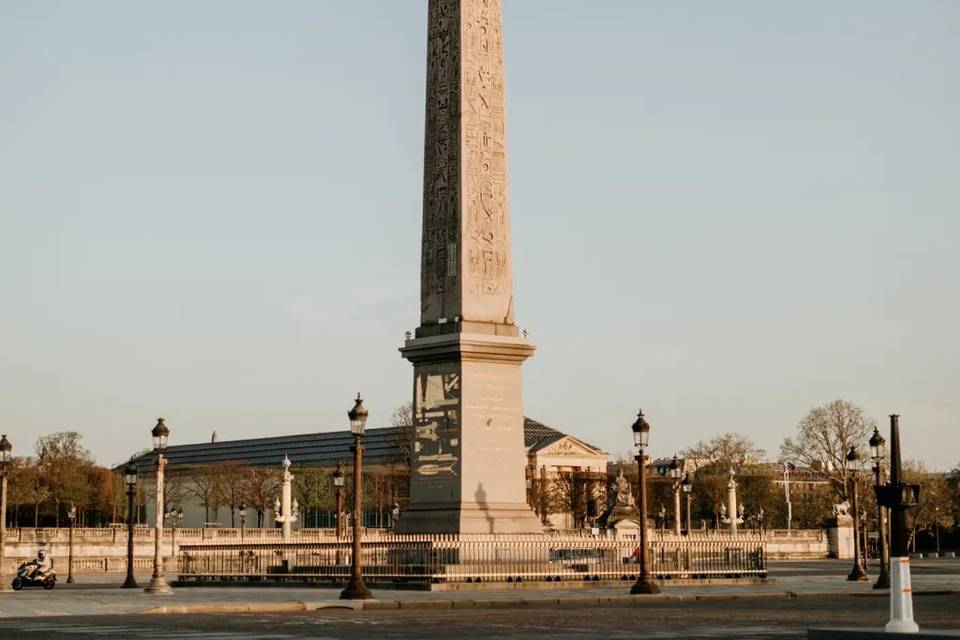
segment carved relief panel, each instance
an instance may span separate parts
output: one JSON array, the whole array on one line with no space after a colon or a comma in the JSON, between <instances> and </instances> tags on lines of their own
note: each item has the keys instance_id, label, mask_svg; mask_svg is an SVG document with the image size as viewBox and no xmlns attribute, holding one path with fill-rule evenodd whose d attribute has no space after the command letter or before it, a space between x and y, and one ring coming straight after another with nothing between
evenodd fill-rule
<instances>
[{"instance_id":1,"label":"carved relief panel","mask_svg":"<svg viewBox=\"0 0 960 640\"><path fill-rule=\"evenodd\" d=\"M501 0L430 0L429 9L421 287L421 323L428 324L458 316L471 320L512 323L512 289L507 176Z\"/></svg>"}]
</instances>

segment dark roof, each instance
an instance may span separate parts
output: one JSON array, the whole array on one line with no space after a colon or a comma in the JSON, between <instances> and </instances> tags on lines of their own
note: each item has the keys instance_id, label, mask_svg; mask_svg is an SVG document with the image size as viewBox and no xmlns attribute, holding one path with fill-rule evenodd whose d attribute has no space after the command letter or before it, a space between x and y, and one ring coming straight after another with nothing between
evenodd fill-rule
<instances>
[{"instance_id":1,"label":"dark roof","mask_svg":"<svg viewBox=\"0 0 960 640\"><path fill-rule=\"evenodd\" d=\"M349 431L319 432L295 435L168 446L165 456L171 465L199 465L231 461L256 466L278 466L286 455L296 466L325 466L352 459L351 446L354 439ZM364 439L364 457L366 461L373 462L393 461L399 458L399 440L403 429L392 427L367 430ZM148 451L135 458L134 462L142 471L149 470L154 462L154 453Z\"/></svg>"},{"instance_id":2,"label":"dark roof","mask_svg":"<svg viewBox=\"0 0 960 640\"><path fill-rule=\"evenodd\" d=\"M171 465L195 465L210 464L230 461L256 466L278 466L287 455L295 466L332 466L338 462L352 459L351 447L353 438L349 431L319 432L294 435L167 446L166 457ZM403 428L391 427L367 430L364 439L364 459L369 462L390 462L399 460ZM530 418L525 418L525 447L529 449L544 440L554 441L566 435ZM142 472L150 470L154 462L154 454L150 450L134 458L134 462Z\"/></svg>"},{"instance_id":3,"label":"dark roof","mask_svg":"<svg viewBox=\"0 0 960 640\"><path fill-rule=\"evenodd\" d=\"M528 417L524 417L524 443L526 448L529 449L543 440L549 438L555 441L566 435L561 432L554 429Z\"/></svg>"}]
</instances>

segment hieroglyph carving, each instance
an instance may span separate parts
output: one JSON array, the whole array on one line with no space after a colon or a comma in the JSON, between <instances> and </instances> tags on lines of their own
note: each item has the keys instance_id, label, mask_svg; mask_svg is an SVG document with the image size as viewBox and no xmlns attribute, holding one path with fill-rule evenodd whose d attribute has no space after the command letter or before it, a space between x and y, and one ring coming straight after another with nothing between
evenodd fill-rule
<instances>
[{"instance_id":1,"label":"hieroglyph carving","mask_svg":"<svg viewBox=\"0 0 960 640\"><path fill-rule=\"evenodd\" d=\"M424 164L424 187L421 276L421 292L425 304L428 295L454 291L457 283L456 262L459 242L460 126L460 25L459 2L455 0L433 0L429 3L427 83Z\"/></svg>"},{"instance_id":2,"label":"hieroglyph carving","mask_svg":"<svg viewBox=\"0 0 960 640\"><path fill-rule=\"evenodd\" d=\"M498 294L510 285L510 246L507 198L503 41L501 18L501 0L462 0L463 47L462 68L463 95L468 103L462 106L465 161L463 202L465 209L465 246L469 275L467 283L469 293Z\"/></svg>"},{"instance_id":3,"label":"hieroglyph carving","mask_svg":"<svg viewBox=\"0 0 960 640\"><path fill-rule=\"evenodd\" d=\"M511 295L512 283L506 165L506 144L501 0L431 0L429 5L422 256L421 275L422 322L433 322L463 314L461 294Z\"/></svg>"}]
</instances>

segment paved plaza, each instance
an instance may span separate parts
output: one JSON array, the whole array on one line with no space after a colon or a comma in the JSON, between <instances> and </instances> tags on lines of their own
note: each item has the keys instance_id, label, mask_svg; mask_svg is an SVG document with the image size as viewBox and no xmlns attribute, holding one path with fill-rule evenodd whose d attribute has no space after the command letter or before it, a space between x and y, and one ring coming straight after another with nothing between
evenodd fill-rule
<instances>
[{"instance_id":1,"label":"paved plaza","mask_svg":"<svg viewBox=\"0 0 960 640\"><path fill-rule=\"evenodd\" d=\"M518 607L504 609L416 610L386 610L364 611L327 610L310 613L143 616L97 616L19 620L0 620L0 637L39 639L108 638L251 640L396 638L573 639L600 638L804 638L810 626L853 626L880 627L887 620L887 601L882 598L829 598L831 599L685 602L653 600L636 605L568 605L559 616L556 608ZM923 628L960 628L956 595L918 597L917 619Z\"/></svg>"},{"instance_id":2,"label":"paved plaza","mask_svg":"<svg viewBox=\"0 0 960 640\"><path fill-rule=\"evenodd\" d=\"M230 638L490 637L523 638L548 633L551 637L590 638L600 632L607 637L636 637L635 629L643 629L646 637L800 637L806 627L829 625L881 625L887 614L887 594L872 590L871 583L848 583L849 561L795 561L770 564L774 584L667 587L662 595L630 597L627 589L539 589L437 592L377 589L375 602L361 604L340 602L334 588L293 586L257 587L191 587L177 589L173 595L157 597L122 589L98 576L83 576L76 585L60 585L53 593L36 590L0 595L0 637L35 638L97 637L186 638ZM916 560L913 566L917 618L924 626L960 629L960 560Z\"/></svg>"}]
</instances>

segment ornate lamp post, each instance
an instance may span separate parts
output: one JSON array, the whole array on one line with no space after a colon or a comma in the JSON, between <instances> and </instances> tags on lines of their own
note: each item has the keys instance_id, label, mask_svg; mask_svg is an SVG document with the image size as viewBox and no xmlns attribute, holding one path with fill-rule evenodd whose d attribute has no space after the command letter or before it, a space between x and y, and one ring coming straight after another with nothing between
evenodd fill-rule
<instances>
[{"instance_id":1,"label":"ornate lamp post","mask_svg":"<svg viewBox=\"0 0 960 640\"><path fill-rule=\"evenodd\" d=\"M241 525L240 530L240 539L243 543L245 536L245 524L247 516L247 507L245 503L241 503L239 508L240 512Z\"/></svg>"},{"instance_id":2,"label":"ornate lamp post","mask_svg":"<svg viewBox=\"0 0 960 640\"><path fill-rule=\"evenodd\" d=\"M134 524L135 520L134 511L134 502L138 477L138 468L131 459L124 471L124 476L127 487L127 496L128 500L127 513L127 573L123 588L139 588L134 576Z\"/></svg>"},{"instance_id":3,"label":"ornate lamp post","mask_svg":"<svg viewBox=\"0 0 960 640\"><path fill-rule=\"evenodd\" d=\"M157 423L151 431L155 452L157 456L156 469L155 538L153 574L149 586L145 588L145 592L159 595L172 593L172 590L166 582L163 575L162 539L164 523L164 470L166 465L165 452L169 435L169 430L164 423L164 418L158 418Z\"/></svg>"},{"instance_id":4,"label":"ornate lamp post","mask_svg":"<svg viewBox=\"0 0 960 640\"><path fill-rule=\"evenodd\" d=\"M292 482L294 475L290 472L291 462L286 454L282 463L282 480L281 499L277 500L278 508L275 509L275 520L281 524L282 530L282 538L284 542L289 542L292 537L292 524L296 521L297 517L294 512L296 509L296 500L291 504L292 490Z\"/></svg>"},{"instance_id":5,"label":"ornate lamp post","mask_svg":"<svg viewBox=\"0 0 960 640\"><path fill-rule=\"evenodd\" d=\"M77 512L75 504L71 504L67 514L69 524L68 553L68 575L66 581L67 584L72 584L74 581L72 570L73 566L74 528Z\"/></svg>"},{"instance_id":6,"label":"ornate lamp post","mask_svg":"<svg viewBox=\"0 0 960 640\"><path fill-rule=\"evenodd\" d=\"M176 538L177 530L182 522L183 518L183 512L182 508L175 509L177 510L172 509L166 514L166 518L169 523L172 530L171 541L171 557L175 557L176 545Z\"/></svg>"},{"instance_id":7,"label":"ornate lamp post","mask_svg":"<svg viewBox=\"0 0 960 640\"><path fill-rule=\"evenodd\" d=\"M3 575L3 570L5 566L5 559L4 550L6 527L7 495L7 467L12 461L12 446L4 433L0 439L0 591L10 591L11 587L6 579Z\"/></svg>"},{"instance_id":8,"label":"ornate lamp post","mask_svg":"<svg viewBox=\"0 0 960 640\"><path fill-rule=\"evenodd\" d=\"M880 572L878 578L873 587L877 589L886 589L890 587L889 565L890 559L887 541L887 523L886 508L880 505L878 500L877 511L878 546L880 560ZM885 446L886 442L876 427L869 441L875 481L875 492L884 482L882 464L885 457Z\"/></svg>"},{"instance_id":9,"label":"ornate lamp post","mask_svg":"<svg viewBox=\"0 0 960 640\"><path fill-rule=\"evenodd\" d=\"M846 459L850 464L852 477L852 496L853 502L852 509L853 513L854 543L854 565L847 579L849 581L865 581L868 579L862 564L862 552L860 540L860 511L857 476L857 466L860 458L855 446L851 446L847 454Z\"/></svg>"},{"instance_id":10,"label":"ornate lamp post","mask_svg":"<svg viewBox=\"0 0 960 640\"><path fill-rule=\"evenodd\" d=\"M784 488L786 512L786 526L787 530L791 530L792 516L792 505L790 497L790 472L795 469L795 464L785 460L783 463L783 468Z\"/></svg>"},{"instance_id":11,"label":"ornate lamp post","mask_svg":"<svg viewBox=\"0 0 960 640\"><path fill-rule=\"evenodd\" d=\"M369 599L374 598L363 580L361 563L362 487L362 478L361 471L363 446L362 442L368 413L362 402L362 398L358 392L354 407L348 413L351 431L354 437L354 444L352 448L354 455L354 479L353 552L351 577L347 586L341 594L340 599Z\"/></svg>"},{"instance_id":12,"label":"ornate lamp post","mask_svg":"<svg viewBox=\"0 0 960 640\"><path fill-rule=\"evenodd\" d=\"M891 587L890 591L891 605L890 609L891 617L884 629L889 632L914 633L920 629L913 619L913 613L909 558L907 547L907 535L906 512L908 508L916 505L919 498L919 485L904 483L902 474L899 432L899 416L893 413L890 417L890 474L889 481L877 490L878 502L888 509L890 514L890 525Z\"/></svg>"},{"instance_id":13,"label":"ornate lamp post","mask_svg":"<svg viewBox=\"0 0 960 640\"><path fill-rule=\"evenodd\" d=\"M675 454L669 466L670 477L673 481L674 513L674 531L677 536L681 535L681 502L680 498L682 469L678 458Z\"/></svg>"},{"instance_id":14,"label":"ornate lamp post","mask_svg":"<svg viewBox=\"0 0 960 640\"><path fill-rule=\"evenodd\" d=\"M637 453L635 458L639 466L639 479L640 541L639 553L640 573L636 582L631 589L631 594L653 594L660 593L661 589L654 580L649 570L648 563L647 534L647 498L645 452L649 439L650 425L645 419L641 409L631 428Z\"/></svg>"},{"instance_id":15,"label":"ornate lamp post","mask_svg":"<svg viewBox=\"0 0 960 640\"><path fill-rule=\"evenodd\" d=\"M340 462L331 476L333 484L335 488L336 512L336 536L338 540L345 534L343 523L343 495L345 479Z\"/></svg>"},{"instance_id":16,"label":"ornate lamp post","mask_svg":"<svg viewBox=\"0 0 960 640\"><path fill-rule=\"evenodd\" d=\"M690 535L692 522L691 519L691 513L692 491L693 486L689 474L685 474L682 482L681 483L682 490L686 499L686 514L685 535Z\"/></svg>"}]
</instances>

